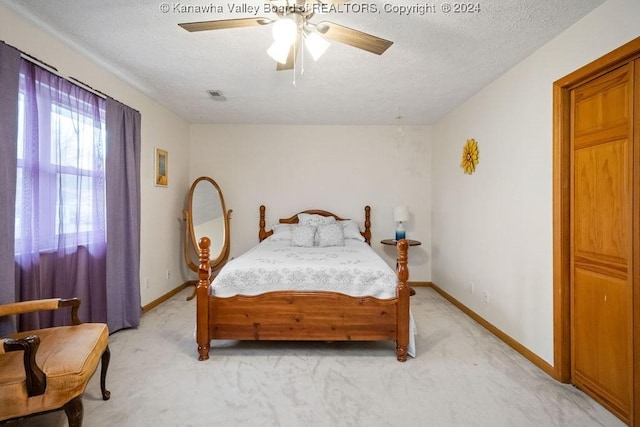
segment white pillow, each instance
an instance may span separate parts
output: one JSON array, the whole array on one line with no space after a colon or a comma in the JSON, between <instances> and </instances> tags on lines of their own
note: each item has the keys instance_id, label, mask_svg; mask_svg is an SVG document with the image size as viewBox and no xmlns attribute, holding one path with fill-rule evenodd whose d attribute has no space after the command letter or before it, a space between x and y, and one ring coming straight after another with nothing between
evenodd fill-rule
<instances>
[{"instance_id":1,"label":"white pillow","mask_svg":"<svg viewBox=\"0 0 640 427\"><path fill-rule=\"evenodd\" d=\"M318 226L324 224L328 224L337 222L333 216L327 216L327 217L317 214L311 214L299 213L298 216L298 220L300 225L313 226Z\"/></svg>"},{"instance_id":2,"label":"white pillow","mask_svg":"<svg viewBox=\"0 0 640 427\"><path fill-rule=\"evenodd\" d=\"M291 240L292 236L292 228L295 227L291 224L276 224L272 226L273 233L270 237L270 241L276 241Z\"/></svg>"},{"instance_id":3,"label":"white pillow","mask_svg":"<svg viewBox=\"0 0 640 427\"><path fill-rule=\"evenodd\" d=\"M291 246L310 247L314 247L314 239L316 232L316 227L303 225L297 225L292 228L291 235Z\"/></svg>"},{"instance_id":4,"label":"white pillow","mask_svg":"<svg viewBox=\"0 0 640 427\"><path fill-rule=\"evenodd\" d=\"M331 224L326 224L318 226L316 233L318 238L318 246L322 247L335 246L343 246L345 245L343 228L340 224L335 223Z\"/></svg>"},{"instance_id":5,"label":"white pillow","mask_svg":"<svg viewBox=\"0 0 640 427\"><path fill-rule=\"evenodd\" d=\"M344 239L353 239L361 241L365 241L365 239L360 232L359 226L356 221L352 220L343 220L339 222L342 226L344 231Z\"/></svg>"}]
</instances>

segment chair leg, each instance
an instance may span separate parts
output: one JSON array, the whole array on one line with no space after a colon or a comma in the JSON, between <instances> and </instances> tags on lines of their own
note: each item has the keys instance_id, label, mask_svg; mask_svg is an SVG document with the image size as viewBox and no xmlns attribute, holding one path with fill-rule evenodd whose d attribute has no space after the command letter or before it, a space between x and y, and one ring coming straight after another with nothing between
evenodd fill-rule
<instances>
[{"instance_id":1,"label":"chair leg","mask_svg":"<svg viewBox=\"0 0 640 427\"><path fill-rule=\"evenodd\" d=\"M64 410L66 414L68 422L69 427L81 427L83 422L83 412L82 395L80 395L68 402L64 406Z\"/></svg>"},{"instance_id":2,"label":"chair leg","mask_svg":"<svg viewBox=\"0 0 640 427\"><path fill-rule=\"evenodd\" d=\"M110 392L106 388L106 375L110 360L110 350L108 346L104 350L101 360L101 368L100 383L103 400L109 400L110 396Z\"/></svg>"}]
</instances>

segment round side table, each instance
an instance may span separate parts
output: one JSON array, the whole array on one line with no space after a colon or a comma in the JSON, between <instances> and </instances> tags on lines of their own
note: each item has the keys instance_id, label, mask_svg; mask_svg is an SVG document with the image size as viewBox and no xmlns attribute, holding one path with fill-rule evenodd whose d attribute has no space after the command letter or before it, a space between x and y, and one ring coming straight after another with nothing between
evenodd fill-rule
<instances>
[{"instance_id":1,"label":"round side table","mask_svg":"<svg viewBox=\"0 0 640 427\"><path fill-rule=\"evenodd\" d=\"M397 244L397 240L393 239L383 239L385 240L381 240L381 244L392 246L396 246ZM406 239L407 242L409 246L418 246L422 244L421 241L416 240ZM415 295L415 290L409 286L410 292L410 296L411 296Z\"/></svg>"}]
</instances>

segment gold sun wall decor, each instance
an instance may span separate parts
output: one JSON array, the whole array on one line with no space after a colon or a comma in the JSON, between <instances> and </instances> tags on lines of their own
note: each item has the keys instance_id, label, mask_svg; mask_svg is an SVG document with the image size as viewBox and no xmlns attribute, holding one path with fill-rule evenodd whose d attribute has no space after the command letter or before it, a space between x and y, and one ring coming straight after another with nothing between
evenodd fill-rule
<instances>
[{"instance_id":1,"label":"gold sun wall decor","mask_svg":"<svg viewBox=\"0 0 640 427\"><path fill-rule=\"evenodd\" d=\"M463 149L461 164L460 165L463 169L465 174L469 174L470 175L474 173L476 165L479 163L479 152L478 148L477 143L474 139L468 139Z\"/></svg>"}]
</instances>

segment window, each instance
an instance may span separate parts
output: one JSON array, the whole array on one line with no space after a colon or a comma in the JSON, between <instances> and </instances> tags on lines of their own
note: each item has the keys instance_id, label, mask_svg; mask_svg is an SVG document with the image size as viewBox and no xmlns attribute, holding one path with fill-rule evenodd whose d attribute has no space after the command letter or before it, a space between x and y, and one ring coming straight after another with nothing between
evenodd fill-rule
<instances>
[{"instance_id":1,"label":"window","mask_svg":"<svg viewBox=\"0 0 640 427\"><path fill-rule=\"evenodd\" d=\"M16 210L16 253L31 251L50 251L65 245L70 247L90 244L96 240L105 241L105 219L104 215L105 197L104 163L105 155L104 100L91 93L31 64L22 67L20 75Z\"/></svg>"}]
</instances>

